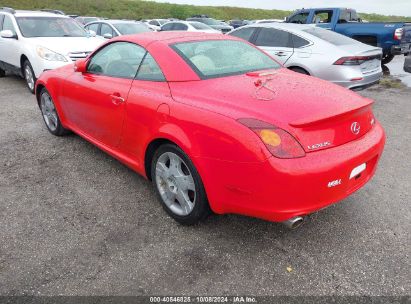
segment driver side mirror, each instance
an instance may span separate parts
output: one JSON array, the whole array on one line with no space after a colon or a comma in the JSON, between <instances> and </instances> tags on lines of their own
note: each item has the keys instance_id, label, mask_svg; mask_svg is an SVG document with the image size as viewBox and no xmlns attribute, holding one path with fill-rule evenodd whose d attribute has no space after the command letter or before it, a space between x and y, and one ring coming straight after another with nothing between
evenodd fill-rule
<instances>
[{"instance_id":1,"label":"driver side mirror","mask_svg":"<svg viewBox=\"0 0 411 304\"><path fill-rule=\"evenodd\" d=\"M18 39L17 34L14 33L10 30L2 30L0 33L1 38L12 39Z\"/></svg>"},{"instance_id":2,"label":"driver side mirror","mask_svg":"<svg viewBox=\"0 0 411 304\"><path fill-rule=\"evenodd\" d=\"M88 30L88 33L89 37L96 37L96 32L92 30Z\"/></svg>"},{"instance_id":3,"label":"driver side mirror","mask_svg":"<svg viewBox=\"0 0 411 304\"><path fill-rule=\"evenodd\" d=\"M87 68L87 60L85 59L80 59L75 62L74 67L75 72L84 73L86 72Z\"/></svg>"},{"instance_id":4,"label":"driver side mirror","mask_svg":"<svg viewBox=\"0 0 411 304\"><path fill-rule=\"evenodd\" d=\"M108 33L107 33L102 36L106 39L110 39L113 38L112 34Z\"/></svg>"}]
</instances>

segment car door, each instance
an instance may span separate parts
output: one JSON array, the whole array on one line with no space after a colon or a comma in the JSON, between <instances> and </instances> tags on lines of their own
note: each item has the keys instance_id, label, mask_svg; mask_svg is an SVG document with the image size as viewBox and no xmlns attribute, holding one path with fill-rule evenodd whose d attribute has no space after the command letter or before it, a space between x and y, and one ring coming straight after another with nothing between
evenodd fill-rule
<instances>
[{"instance_id":1,"label":"car door","mask_svg":"<svg viewBox=\"0 0 411 304\"><path fill-rule=\"evenodd\" d=\"M19 44L19 40L15 38L4 38L0 37L0 60L16 68L20 68L20 59ZM17 34L16 27L11 17L5 14L2 25L2 30L8 30L12 31L16 36Z\"/></svg>"},{"instance_id":2,"label":"car door","mask_svg":"<svg viewBox=\"0 0 411 304\"><path fill-rule=\"evenodd\" d=\"M90 31L94 31L96 34L97 35L101 36L100 35L99 31L100 23L93 23L91 24L90 24L87 26L85 28Z\"/></svg>"},{"instance_id":3,"label":"car door","mask_svg":"<svg viewBox=\"0 0 411 304\"><path fill-rule=\"evenodd\" d=\"M143 60L130 90L125 123L124 132L121 143L119 148L129 154L139 156L144 155L145 144L151 140L152 130L157 130L159 124L165 123L170 110L169 105L174 102L171 96L169 86L159 66L150 53L147 53Z\"/></svg>"},{"instance_id":4,"label":"car door","mask_svg":"<svg viewBox=\"0 0 411 304\"><path fill-rule=\"evenodd\" d=\"M271 28L267 28L263 27L257 34L253 43L268 53L284 65L293 54L294 50L292 46L291 36L288 32L278 29Z\"/></svg>"},{"instance_id":5,"label":"car door","mask_svg":"<svg viewBox=\"0 0 411 304\"><path fill-rule=\"evenodd\" d=\"M107 39L110 39L117 36L116 32L114 30L111 26L111 25L104 23L102 23L100 29L100 35L103 37Z\"/></svg>"},{"instance_id":6,"label":"car door","mask_svg":"<svg viewBox=\"0 0 411 304\"><path fill-rule=\"evenodd\" d=\"M75 131L77 130L110 147L116 147L120 140L125 113L125 109L130 88L142 60L145 54L145 49L133 43L119 41L107 45L100 49L88 60L86 73L75 72L66 79L64 89L63 96L61 104L65 115Z\"/></svg>"}]
</instances>

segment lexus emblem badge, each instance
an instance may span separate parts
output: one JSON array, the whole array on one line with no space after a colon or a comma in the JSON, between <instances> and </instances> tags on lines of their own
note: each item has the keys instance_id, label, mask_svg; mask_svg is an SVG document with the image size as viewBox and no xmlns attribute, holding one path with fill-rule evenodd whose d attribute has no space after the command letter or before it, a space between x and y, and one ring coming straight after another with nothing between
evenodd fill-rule
<instances>
[{"instance_id":1,"label":"lexus emblem badge","mask_svg":"<svg viewBox=\"0 0 411 304\"><path fill-rule=\"evenodd\" d=\"M351 126L351 130L353 134L358 135L360 132L360 124L357 122L353 122Z\"/></svg>"}]
</instances>

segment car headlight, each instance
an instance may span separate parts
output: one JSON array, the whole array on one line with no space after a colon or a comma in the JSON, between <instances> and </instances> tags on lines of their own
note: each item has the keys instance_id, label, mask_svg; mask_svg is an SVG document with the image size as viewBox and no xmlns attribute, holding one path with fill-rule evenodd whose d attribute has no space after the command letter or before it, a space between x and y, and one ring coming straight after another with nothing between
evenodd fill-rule
<instances>
[{"instance_id":1,"label":"car headlight","mask_svg":"<svg viewBox=\"0 0 411 304\"><path fill-rule=\"evenodd\" d=\"M39 46L36 50L39 57L40 57L43 59L51 61L60 61L67 62L67 59L62 55L52 51L44 47Z\"/></svg>"}]
</instances>

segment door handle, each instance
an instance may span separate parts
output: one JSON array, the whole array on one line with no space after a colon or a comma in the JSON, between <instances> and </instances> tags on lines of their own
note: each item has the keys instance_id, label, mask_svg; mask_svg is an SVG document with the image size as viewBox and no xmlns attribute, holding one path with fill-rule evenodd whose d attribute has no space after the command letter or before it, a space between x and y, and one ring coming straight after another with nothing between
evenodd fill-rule
<instances>
[{"instance_id":1,"label":"door handle","mask_svg":"<svg viewBox=\"0 0 411 304\"><path fill-rule=\"evenodd\" d=\"M124 102L126 100L120 96L118 95L120 94L113 94L111 95L110 96L111 100L113 104L118 105Z\"/></svg>"},{"instance_id":2,"label":"door handle","mask_svg":"<svg viewBox=\"0 0 411 304\"><path fill-rule=\"evenodd\" d=\"M284 52L282 51L278 51L280 52L277 52L274 54L281 57L286 56L288 55Z\"/></svg>"}]
</instances>

